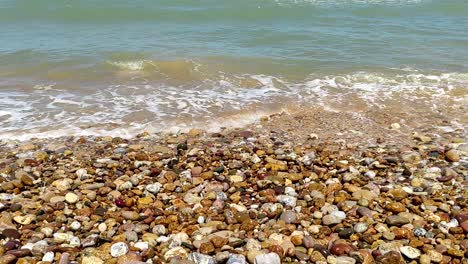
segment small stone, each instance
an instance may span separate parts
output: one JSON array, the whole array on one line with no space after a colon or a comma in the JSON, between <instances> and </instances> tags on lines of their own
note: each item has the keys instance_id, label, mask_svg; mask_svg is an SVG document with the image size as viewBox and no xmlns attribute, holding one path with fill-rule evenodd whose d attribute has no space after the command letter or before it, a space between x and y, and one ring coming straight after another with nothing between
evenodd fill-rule
<instances>
[{"instance_id":1,"label":"small stone","mask_svg":"<svg viewBox=\"0 0 468 264\"><path fill-rule=\"evenodd\" d=\"M129 249L127 245L123 242L120 242L113 244L110 249L111 256L116 258L124 255L127 254Z\"/></svg>"},{"instance_id":2,"label":"small stone","mask_svg":"<svg viewBox=\"0 0 468 264\"><path fill-rule=\"evenodd\" d=\"M297 198L292 196L286 195L279 195L275 198L277 198L278 202L286 206L288 206L295 207L297 202Z\"/></svg>"},{"instance_id":3,"label":"small stone","mask_svg":"<svg viewBox=\"0 0 468 264\"><path fill-rule=\"evenodd\" d=\"M33 186L34 184L34 178L29 175L25 173L21 175L21 177L20 181L26 186Z\"/></svg>"},{"instance_id":4,"label":"small stone","mask_svg":"<svg viewBox=\"0 0 468 264\"><path fill-rule=\"evenodd\" d=\"M346 215L344 215L344 218L342 214L340 214L335 212L340 212L342 211L337 211L333 212L332 213L332 214L327 215L322 218L322 223L325 225L333 225L341 223L343 219L344 219Z\"/></svg>"},{"instance_id":5,"label":"small stone","mask_svg":"<svg viewBox=\"0 0 468 264\"><path fill-rule=\"evenodd\" d=\"M360 207L357 209L357 213L361 216L372 217L372 212L369 208L365 207Z\"/></svg>"},{"instance_id":6,"label":"small stone","mask_svg":"<svg viewBox=\"0 0 468 264\"><path fill-rule=\"evenodd\" d=\"M263 254L263 252L258 249L254 248L249 250L248 250L247 254L247 258L250 264L251 263L255 263L255 258L258 256Z\"/></svg>"},{"instance_id":7,"label":"small stone","mask_svg":"<svg viewBox=\"0 0 468 264\"><path fill-rule=\"evenodd\" d=\"M78 195L75 194L70 192L65 195L65 201L70 204L72 204L76 203L79 199Z\"/></svg>"},{"instance_id":8,"label":"small stone","mask_svg":"<svg viewBox=\"0 0 468 264\"><path fill-rule=\"evenodd\" d=\"M389 251L389 252L383 255L377 257L375 263L380 264L403 264L405 263L401 256L399 252L393 251Z\"/></svg>"},{"instance_id":9,"label":"small stone","mask_svg":"<svg viewBox=\"0 0 468 264\"><path fill-rule=\"evenodd\" d=\"M200 253L205 254L209 254L215 251L215 248L212 242L211 241L207 241L207 242L201 244L199 249Z\"/></svg>"},{"instance_id":10,"label":"small stone","mask_svg":"<svg viewBox=\"0 0 468 264\"><path fill-rule=\"evenodd\" d=\"M422 237L425 236L425 235L427 231L423 228L416 228L413 232L414 235L418 237Z\"/></svg>"},{"instance_id":11,"label":"small stone","mask_svg":"<svg viewBox=\"0 0 468 264\"><path fill-rule=\"evenodd\" d=\"M13 263L17 258L17 257L11 254L7 254L0 257L0 263L2 264L6 264Z\"/></svg>"},{"instance_id":12,"label":"small stone","mask_svg":"<svg viewBox=\"0 0 468 264\"><path fill-rule=\"evenodd\" d=\"M281 214L280 219L284 221L286 224L290 224L296 221L297 220L296 213L294 211L290 210L286 210Z\"/></svg>"},{"instance_id":13,"label":"small stone","mask_svg":"<svg viewBox=\"0 0 468 264\"><path fill-rule=\"evenodd\" d=\"M357 233L361 233L365 232L368 228L368 224L366 223L356 223L354 227L354 231Z\"/></svg>"},{"instance_id":14,"label":"small stone","mask_svg":"<svg viewBox=\"0 0 468 264\"><path fill-rule=\"evenodd\" d=\"M69 264L70 262L70 254L66 252L62 253L58 262L58 264Z\"/></svg>"},{"instance_id":15,"label":"small stone","mask_svg":"<svg viewBox=\"0 0 468 264\"><path fill-rule=\"evenodd\" d=\"M71 223L70 226L71 229L76 231L80 229L81 227L81 223L77 221L75 221Z\"/></svg>"},{"instance_id":16,"label":"small stone","mask_svg":"<svg viewBox=\"0 0 468 264\"><path fill-rule=\"evenodd\" d=\"M409 153L404 153L402 156L402 160L407 163L416 163L420 161L421 161L421 157L419 153L415 152L407 152Z\"/></svg>"},{"instance_id":17,"label":"small stone","mask_svg":"<svg viewBox=\"0 0 468 264\"><path fill-rule=\"evenodd\" d=\"M281 264L281 261L279 256L275 253L269 253L267 254L262 254L255 257L255 259L254 264Z\"/></svg>"},{"instance_id":18,"label":"small stone","mask_svg":"<svg viewBox=\"0 0 468 264\"><path fill-rule=\"evenodd\" d=\"M194 252L194 253L189 254L189 255L188 259L192 261L196 264L216 264L216 262L214 258L208 255L206 255Z\"/></svg>"},{"instance_id":19,"label":"small stone","mask_svg":"<svg viewBox=\"0 0 468 264\"><path fill-rule=\"evenodd\" d=\"M2 235L3 235L8 238L18 239L22 236L21 235L16 229L8 228L3 230Z\"/></svg>"},{"instance_id":20,"label":"small stone","mask_svg":"<svg viewBox=\"0 0 468 264\"><path fill-rule=\"evenodd\" d=\"M460 224L460 225L463 229L465 233L468 233L468 221L466 221Z\"/></svg>"},{"instance_id":21,"label":"small stone","mask_svg":"<svg viewBox=\"0 0 468 264\"><path fill-rule=\"evenodd\" d=\"M354 233L354 229L352 228L344 228L340 230L339 233L338 233L341 238L348 238Z\"/></svg>"},{"instance_id":22,"label":"small stone","mask_svg":"<svg viewBox=\"0 0 468 264\"><path fill-rule=\"evenodd\" d=\"M86 196L90 201L94 201L96 199L97 193L94 191L90 191L90 192L86 194Z\"/></svg>"},{"instance_id":23,"label":"small stone","mask_svg":"<svg viewBox=\"0 0 468 264\"><path fill-rule=\"evenodd\" d=\"M356 260L354 258L346 256L340 256L335 258L336 264L355 264L356 262Z\"/></svg>"},{"instance_id":24,"label":"small stone","mask_svg":"<svg viewBox=\"0 0 468 264\"><path fill-rule=\"evenodd\" d=\"M335 241L330 249L330 252L334 255L338 256L347 254L355 250L355 248L350 244L349 243L342 240L339 240Z\"/></svg>"},{"instance_id":25,"label":"small stone","mask_svg":"<svg viewBox=\"0 0 468 264\"><path fill-rule=\"evenodd\" d=\"M463 257L465 252L463 250L454 248L449 248L447 251L448 255L454 256L455 257L459 257L459 258Z\"/></svg>"},{"instance_id":26,"label":"small stone","mask_svg":"<svg viewBox=\"0 0 468 264\"><path fill-rule=\"evenodd\" d=\"M164 255L164 259L167 261L168 261L175 257L179 257L183 259L188 257L188 254L186 249L182 247L174 247L176 248L172 248L165 253Z\"/></svg>"},{"instance_id":27,"label":"small stone","mask_svg":"<svg viewBox=\"0 0 468 264\"><path fill-rule=\"evenodd\" d=\"M247 264L246 260L244 256L239 254L230 254L230 255L226 263L227 264Z\"/></svg>"},{"instance_id":28,"label":"small stone","mask_svg":"<svg viewBox=\"0 0 468 264\"><path fill-rule=\"evenodd\" d=\"M310 261L313 263L327 263L326 260L326 258L318 251L313 251L310 257Z\"/></svg>"},{"instance_id":29,"label":"small stone","mask_svg":"<svg viewBox=\"0 0 468 264\"><path fill-rule=\"evenodd\" d=\"M459 155L456 150L452 149L448 151L445 154L446 159L451 162L458 162L460 159Z\"/></svg>"},{"instance_id":30,"label":"small stone","mask_svg":"<svg viewBox=\"0 0 468 264\"><path fill-rule=\"evenodd\" d=\"M153 199L150 197L141 197L143 198L139 198L137 202L137 207L139 208L143 208L147 207L153 203Z\"/></svg>"},{"instance_id":31,"label":"small stone","mask_svg":"<svg viewBox=\"0 0 468 264\"><path fill-rule=\"evenodd\" d=\"M131 211L122 211L121 214L124 219L129 220L135 220L139 219L139 214L137 212Z\"/></svg>"},{"instance_id":32,"label":"small stone","mask_svg":"<svg viewBox=\"0 0 468 264\"><path fill-rule=\"evenodd\" d=\"M415 259L419 257L421 254L420 250L417 249L410 246L402 246L404 247L400 247L400 252L407 257L411 259Z\"/></svg>"},{"instance_id":33,"label":"small stone","mask_svg":"<svg viewBox=\"0 0 468 264\"><path fill-rule=\"evenodd\" d=\"M107 226L106 223L100 223L98 226L98 230L102 233L106 231L107 230Z\"/></svg>"},{"instance_id":34,"label":"small stone","mask_svg":"<svg viewBox=\"0 0 468 264\"><path fill-rule=\"evenodd\" d=\"M438 263L442 262L443 258L443 255L435 250L430 250L426 252L427 255L433 262Z\"/></svg>"},{"instance_id":35,"label":"small stone","mask_svg":"<svg viewBox=\"0 0 468 264\"><path fill-rule=\"evenodd\" d=\"M144 251L148 249L149 248L149 244L150 243L141 241L136 243L135 242L134 247L139 249L140 251Z\"/></svg>"},{"instance_id":36,"label":"small stone","mask_svg":"<svg viewBox=\"0 0 468 264\"><path fill-rule=\"evenodd\" d=\"M144 235L143 233L142 239L143 241L148 243L151 246L156 246L157 242L157 241L159 237L157 234L149 233L145 233Z\"/></svg>"},{"instance_id":37,"label":"small stone","mask_svg":"<svg viewBox=\"0 0 468 264\"><path fill-rule=\"evenodd\" d=\"M406 218L402 216L396 215L392 215L388 217L387 216L386 222L388 225L399 226L410 223L410 221Z\"/></svg>"},{"instance_id":38,"label":"small stone","mask_svg":"<svg viewBox=\"0 0 468 264\"><path fill-rule=\"evenodd\" d=\"M134 231L127 231L123 234L125 234L126 241L131 242L136 242L138 239L138 234Z\"/></svg>"},{"instance_id":39,"label":"small stone","mask_svg":"<svg viewBox=\"0 0 468 264\"><path fill-rule=\"evenodd\" d=\"M228 243L228 238L225 237L215 236L212 239L211 237L211 241L216 248L221 248Z\"/></svg>"},{"instance_id":40,"label":"small stone","mask_svg":"<svg viewBox=\"0 0 468 264\"><path fill-rule=\"evenodd\" d=\"M46 252L43 257L42 260L42 261L47 262L48 262L52 263L54 260L54 256L55 256L54 252Z\"/></svg>"},{"instance_id":41,"label":"small stone","mask_svg":"<svg viewBox=\"0 0 468 264\"><path fill-rule=\"evenodd\" d=\"M159 192L162 186L160 183L155 183L153 184L149 184L146 186L146 190L151 193L156 194Z\"/></svg>"},{"instance_id":42,"label":"small stone","mask_svg":"<svg viewBox=\"0 0 468 264\"><path fill-rule=\"evenodd\" d=\"M390 126L391 129L395 130L399 130L401 127L399 123L392 123Z\"/></svg>"},{"instance_id":43,"label":"small stone","mask_svg":"<svg viewBox=\"0 0 468 264\"><path fill-rule=\"evenodd\" d=\"M97 257L93 256L83 256L82 259L81 264L104 264L104 261L101 259Z\"/></svg>"},{"instance_id":44,"label":"small stone","mask_svg":"<svg viewBox=\"0 0 468 264\"><path fill-rule=\"evenodd\" d=\"M389 211L395 213L405 212L406 210L406 206L399 202L392 202L386 205L388 206L384 207Z\"/></svg>"},{"instance_id":45,"label":"small stone","mask_svg":"<svg viewBox=\"0 0 468 264\"><path fill-rule=\"evenodd\" d=\"M14 217L13 218L14 221L22 225L28 225L37 218L33 215L29 214L24 216L18 215Z\"/></svg>"},{"instance_id":46,"label":"small stone","mask_svg":"<svg viewBox=\"0 0 468 264\"><path fill-rule=\"evenodd\" d=\"M307 249L312 248L313 248L316 242L315 240L312 236L306 235L308 236L304 236L302 244L305 246L303 247L309 248Z\"/></svg>"}]
</instances>

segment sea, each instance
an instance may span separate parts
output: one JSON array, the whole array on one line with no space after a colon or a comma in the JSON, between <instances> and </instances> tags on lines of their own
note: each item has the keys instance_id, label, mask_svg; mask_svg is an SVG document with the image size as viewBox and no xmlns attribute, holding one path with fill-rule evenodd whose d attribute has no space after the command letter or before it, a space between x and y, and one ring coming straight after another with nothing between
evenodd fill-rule
<instances>
[{"instance_id":1,"label":"sea","mask_svg":"<svg viewBox=\"0 0 468 264\"><path fill-rule=\"evenodd\" d=\"M212 130L249 124L262 116L294 108L322 107L331 111L350 111L357 114L371 110L419 113L456 110L466 117L468 102L468 0L131 0L0 0L0 138L24 140L33 137L104 135L130 137L142 132L179 132L194 127Z\"/></svg>"}]
</instances>

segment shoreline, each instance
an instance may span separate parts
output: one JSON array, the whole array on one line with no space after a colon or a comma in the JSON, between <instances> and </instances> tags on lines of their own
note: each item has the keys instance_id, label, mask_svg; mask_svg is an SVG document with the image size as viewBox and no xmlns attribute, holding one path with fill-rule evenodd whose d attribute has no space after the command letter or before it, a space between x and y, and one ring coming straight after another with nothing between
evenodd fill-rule
<instances>
[{"instance_id":1,"label":"shoreline","mask_svg":"<svg viewBox=\"0 0 468 264\"><path fill-rule=\"evenodd\" d=\"M467 189L468 147L466 140L466 124L443 116L433 119L406 113L388 113L372 109L358 114L330 111L317 107L270 115L242 128L226 129L211 134L195 128L186 133L173 134L163 133L152 135L144 133L128 139L116 137L68 137L19 141L2 141L0 148L1 197L0 230L3 236L1 263L38 260L62 263L280 263L298 262L308 263L404 263L411 260L419 262L462 263L468 248L468 210L466 206Z\"/></svg>"}]
</instances>

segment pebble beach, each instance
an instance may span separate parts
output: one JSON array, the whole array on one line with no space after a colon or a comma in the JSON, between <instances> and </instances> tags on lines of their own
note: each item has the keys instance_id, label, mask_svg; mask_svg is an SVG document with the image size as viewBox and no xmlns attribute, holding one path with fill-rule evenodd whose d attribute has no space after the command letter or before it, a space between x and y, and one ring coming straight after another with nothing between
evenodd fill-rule
<instances>
[{"instance_id":1,"label":"pebble beach","mask_svg":"<svg viewBox=\"0 0 468 264\"><path fill-rule=\"evenodd\" d=\"M365 118L353 118L352 114L331 112L321 109L310 109L289 113L281 113L265 116L253 124L237 129L223 129L215 133L193 128L186 133L142 133L130 139L116 136L61 137L52 139L2 140L0 146L0 263L27 263L92 264L107 263L130 264L157 263L186 264L228 264L331 263L343 264L364 263L467 263L468 234L467 183L468 147L465 128L447 120L435 120L415 126L398 122L399 117L370 114Z\"/></svg>"}]
</instances>

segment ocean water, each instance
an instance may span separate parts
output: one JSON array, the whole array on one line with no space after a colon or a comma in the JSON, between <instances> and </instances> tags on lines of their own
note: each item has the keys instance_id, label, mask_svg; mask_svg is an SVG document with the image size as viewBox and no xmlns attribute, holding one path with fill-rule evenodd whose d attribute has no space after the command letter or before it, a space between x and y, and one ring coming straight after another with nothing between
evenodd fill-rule
<instances>
[{"instance_id":1,"label":"ocean water","mask_svg":"<svg viewBox=\"0 0 468 264\"><path fill-rule=\"evenodd\" d=\"M130 136L143 130L152 131L182 130L191 127L214 129L224 126L243 125L263 115L297 106L319 105L334 110L359 112L373 108L406 111L437 111L442 108L460 109L468 105L468 1L462 0L175 0L115 0L111 1L75 0L0 0L0 138L19 138L70 135L108 134Z\"/></svg>"}]
</instances>

